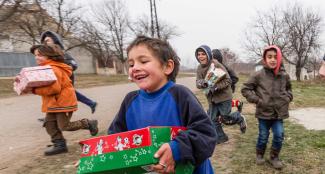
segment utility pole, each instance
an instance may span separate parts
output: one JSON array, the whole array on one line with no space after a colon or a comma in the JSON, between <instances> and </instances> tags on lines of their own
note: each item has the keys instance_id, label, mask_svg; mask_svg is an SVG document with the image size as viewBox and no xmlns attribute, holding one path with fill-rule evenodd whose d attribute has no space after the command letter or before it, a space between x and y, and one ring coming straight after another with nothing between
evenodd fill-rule
<instances>
[{"instance_id":1,"label":"utility pole","mask_svg":"<svg viewBox=\"0 0 325 174\"><path fill-rule=\"evenodd\" d=\"M159 39L161 38L160 35L160 30L158 21L157 12L156 4L155 1L157 0L153 0L154 9L155 15L156 25L157 35Z\"/></svg>"},{"instance_id":2,"label":"utility pole","mask_svg":"<svg viewBox=\"0 0 325 174\"><path fill-rule=\"evenodd\" d=\"M158 19L156 4L155 0L149 0L150 4L150 8L151 24L151 36L154 37L156 33L157 35L157 36L160 40L161 36L160 33L160 29Z\"/></svg>"},{"instance_id":3,"label":"utility pole","mask_svg":"<svg viewBox=\"0 0 325 174\"><path fill-rule=\"evenodd\" d=\"M154 37L155 30L154 27L154 22L153 13L153 9L152 0L149 0L150 4L150 9L151 23L151 37Z\"/></svg>"}]
</instances>

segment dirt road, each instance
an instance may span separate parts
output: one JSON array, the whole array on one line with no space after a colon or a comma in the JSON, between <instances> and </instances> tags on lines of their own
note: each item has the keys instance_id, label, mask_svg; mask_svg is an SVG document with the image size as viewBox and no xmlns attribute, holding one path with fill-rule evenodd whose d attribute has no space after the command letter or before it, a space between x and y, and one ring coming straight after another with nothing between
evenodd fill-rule
<instances>
[{"instance_id":1,"label":"dirt road","mask_svg":"<svg viewBox=\"0 0 325 174\"><path fill-rule=\"evenodd\" d=\"M290 119L299 124L302 124L306 129L313 130L325 130L325 108L301 108L299 109L290 111Z\"/></svg>"},{"instance_id":2,"label":"dirt road","mask_svg":"<svg viewBox=\"0 0 325 174\"><path fill-rule=\"evenodd\" d=\"M36 156L42 156L47 144L50 144L50 139L45 130L37 119L43 117L44 115L40 110L41 104L41 100L39 96L29 95L2 99L0 99L0 115L1 119L0 128L0 173L15 173L14 171L21 166L26 164ZM79 90L89 97L96 100L99 104L95 113L96 114L91 114L89 108L79 102L79 109L73 116L72 120L84 118L97 119L99 120L99 127L100 131L106 130L109 124L118 110L123 98L129 91L137 89L136 84L128 84L97 87ZM82 130L83 131L69 132L63 132L68 141L68 145L73 143L77 143L79 139L84 139L90 137L88 131ZM195 91L195 80L194 76L189 78L180 78L177 82L186 86Z\"/></svg>"}]
</instances>

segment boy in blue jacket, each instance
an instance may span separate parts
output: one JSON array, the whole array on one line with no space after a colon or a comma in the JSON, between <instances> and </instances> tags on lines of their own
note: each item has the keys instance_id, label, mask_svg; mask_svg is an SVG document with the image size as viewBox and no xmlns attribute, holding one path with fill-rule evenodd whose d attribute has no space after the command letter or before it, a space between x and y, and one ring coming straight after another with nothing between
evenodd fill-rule
<instances>
[{"instance_id":1,"label":"boy in blue jacket","mask_svg":"<svg viewBox=\"0 0 325 174\"><path fill-rule=\"evenodd\" d=\"M195 166L194 174L214 174L209 158L213 153L216 142L216 133L210 120L200 103L192 92L188 88L174 83L179 69L179 58L173 49L167 42L157 39L144 36L138 36L127 48L129 71L129 75L132 81L135 82L140 89L127 94L123 101L119 111L108 130L109 134L133 130L150 126L184 126L188 130L180 132L176 138L168 143L163 144L155 154L155 158L159 158L159 163L152 166L152 170L159 173L170 173L174 172L176 164L189 161Z\"/></svg>"}]
</instances>

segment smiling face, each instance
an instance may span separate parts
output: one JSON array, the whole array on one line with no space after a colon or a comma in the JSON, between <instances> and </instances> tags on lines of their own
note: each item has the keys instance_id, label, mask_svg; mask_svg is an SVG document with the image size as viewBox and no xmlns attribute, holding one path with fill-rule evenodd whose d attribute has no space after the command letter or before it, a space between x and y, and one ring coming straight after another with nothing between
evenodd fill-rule
<instances>
[{"instance_id":1,"label":"smiling face","mask_svg":"<svg viewBox=\"0 0 325 174\"><path fill-rule=\"evenodd\" d=\"M275 50L270 50L265 53L265 58L264 58L266 66L271 69L275 69L277 66L277 54Z\"/></svg>"},{"instance_id":2,"label":"smiling face","mask_svg":"<svg viewBox=\"0 0 325 174\"><path fill-rule=\"evenodd\" d=\"M136 46L135 46L129 51L128 56L128 60L127 60L129 67L129 75L132 81L136 83L139 88L148 92L153 92L158 90L165 85L168 81L168 76L174 68L174 63L172 60L168 60L167 64L163 65L159 60L159 58L154 55L145 45L141 44Z\"/></svg>"},{"instance_id":3,"label":"smiling face","mask_svg":"<svg viewBox=\"0 0 325 174\"><path fill-rule=\"evenodd\" d=\"M202 64L207 64L208 62L208 58L207 54L203 51L198 51L197 53L197 57L201 65Z\"/></svg>"}]
</instances>

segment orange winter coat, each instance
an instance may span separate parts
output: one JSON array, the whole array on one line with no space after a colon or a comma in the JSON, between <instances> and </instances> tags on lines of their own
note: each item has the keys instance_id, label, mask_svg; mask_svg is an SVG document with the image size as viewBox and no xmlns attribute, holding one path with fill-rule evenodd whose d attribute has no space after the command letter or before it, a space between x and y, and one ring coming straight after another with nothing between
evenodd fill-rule
<instances>
[{"instance_id":1,"label":"orange winter coat","mask_svg":"<svg viewBox=\"0 0 325 174\"><path fill-rule=\"evenodd\" d=\"M38 87L33 89L33 93L42 96L42 112L50 113L57 112L67 112L76 111L77 109L77 100L74 88L71 81L69 77L72 75L72 68L64 63L58 62L48 59L47 61L42 64L43 65L50 65L52 68L57 78L56 82L48 86L42 87Z\"/></svg>"}]
</instances>

